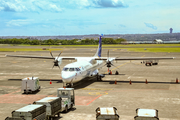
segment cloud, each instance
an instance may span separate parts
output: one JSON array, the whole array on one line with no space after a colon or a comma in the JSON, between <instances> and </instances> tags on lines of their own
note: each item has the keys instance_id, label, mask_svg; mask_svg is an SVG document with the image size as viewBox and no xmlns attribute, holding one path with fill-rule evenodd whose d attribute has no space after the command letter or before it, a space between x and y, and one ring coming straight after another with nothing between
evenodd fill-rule
<instances>
[{"instance_id":1,"label":"cloud","mask_svg":"<svg viewBox=\"0 0 180 120\"><path fill-rule=\"evenodd\" d=\"M144 23L146 26L147 27L151 28L155 30L157 30L157 27L150 23Z\"/></svg>"},{"instance_id":2,"label":"cloud","mask_svg":"<svg viewBox=\"0 0 180 120\"><path fill-rule=\"evenodd\" d=\"M12 12L16 12L33 11L37 12L42 11L60 12L64 11L62 10L64 9L76 9L93 8L118 8L127 7L123 0L0 0L0 11Z\"/></svg>"},{"instance_id":3,"label":"cloud","mask_svg":"<svg viewBox=\"0 0 180 120\"><path fill-rule=\"evenodd\" d=\"M113 8L122 7L126 7L127 5L121 0L92 0L92 2L93 2L95 7L104 8L108 7Z\"/></svg>"},{"instance_id":4,"label":"cloud","mask_svg":"<svg viewBox=\"0 0 180 120\"><path fill-rule=\"evenodd\" d=\"M46 0L36 1L38 0L0 0L0 11L13 12L17 12L32 11L46 11L57 12L61 12L62 10L60 6L60 2L59 4L54 4L57 2L53 2L53 0L52 1Z\"/></svg>"},{"instance_id":5,"label":"cloud","mask_svg":"<svg viewBox=\"0 0 180 120\"><path fill-rule=\"evenodd\" d=\"M18 19L16 20L12 20L8 22L6 22L6 26L10 27L13 26L21 26L26 25L32 23L33 20L31 19L32 20L28 19L30 20Z\"/></svg>"},{"instance_id":6,"label":"cloud","mask_svg":"<svg viewBox=\"0 0 180 120\"><path fill-rule=\"evenodd\" d=\"M116 8L125 7L129 6L125 4L123 0L70 0L72 1L68 3L73 4L76 6L80 8Z\"/></svg>"},{"instance_id":7,"label":"cloud","mask_svg":"<svg viewBox=\"0 0 180 120\"><path fill-rule=\"evenodd\" d=\"M125 25L121 24L117 25L120 27L127 27Z\"/></svg>"},{"instance_id":8,"label":"cloud","mask_svg":"<svg viewBox=\"0 0 180 120\"><path fill-rule=\"evenodd\" d=\"M10 12L18 11L22 11L27 10L25 6L22 4L18 2L20 1L16 0L12 1L12 0L7 1L3 0L0 0L0 10L3 11L12 11Z\"/></svg>"}]
</instances>

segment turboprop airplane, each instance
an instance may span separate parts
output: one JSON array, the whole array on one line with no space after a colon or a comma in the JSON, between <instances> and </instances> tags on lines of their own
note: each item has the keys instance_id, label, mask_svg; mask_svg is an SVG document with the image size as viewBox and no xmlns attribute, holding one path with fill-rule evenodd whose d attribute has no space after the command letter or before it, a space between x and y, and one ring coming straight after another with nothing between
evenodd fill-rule
<instances>
[{"instance_id":1,"label":"turboprop airplane","mask_svg":"<svg viewBox=\"0 0 180 120\"><path fill-rule=\"evenodd\" d=\"M6 57L12 57L31 58L48 59L52 59L54 60L54 64L53 67L57 65L60 69L60 66L63 60L76 60L78 61L65 65L61 73L62 80L63 82L63 86L67 86L72 87L73 85L73 83L75 83L87 77L96 76L97 76L97 80L101 80L102 75L99 75L99 69L106 65L108 67L108 71L111 66L115 66L111 63L113 63L113 61L130 60L153 60L170 59L174 59L174 57L135 57L128 58L124 57L124 58L113 57L109 57L109 52L108 50L107 57L101 57L102 43L102 39L101 41L102 36L100 36L99 43L97 51L93 57L60 57L60 56L62 52L56 57L53 57L52 53L50 51L51 57L35 56L31 56L13 55L6 55Z\"/></svg>"}]
</instances>

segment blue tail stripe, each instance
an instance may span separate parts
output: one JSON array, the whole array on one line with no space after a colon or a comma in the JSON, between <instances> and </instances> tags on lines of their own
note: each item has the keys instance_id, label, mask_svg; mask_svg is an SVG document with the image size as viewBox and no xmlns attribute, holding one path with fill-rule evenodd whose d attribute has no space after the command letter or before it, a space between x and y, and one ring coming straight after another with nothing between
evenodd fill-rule
<instances>
[{"instance_id":1,"label":"blue tail stripe","mask_svg":"<svg viewBox=\"0 0 180 120\"><path fill-rule=\"evenodd\" d=\"M101 55L102 43L101 37L100 35L99 44L98 56L101 57Z\"/></svg>"}]
</instances>

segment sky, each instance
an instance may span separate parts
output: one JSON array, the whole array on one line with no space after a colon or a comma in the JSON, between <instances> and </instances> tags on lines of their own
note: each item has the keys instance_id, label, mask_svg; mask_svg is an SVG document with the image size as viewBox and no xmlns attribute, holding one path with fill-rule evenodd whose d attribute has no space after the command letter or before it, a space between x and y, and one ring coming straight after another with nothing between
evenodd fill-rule
<instances>
[{"instance_id":1,"label":"sky","mask_svg":"<svg viewBox=\"0 0 180 120\"><path fill-rule=\"evenodd\" d=\"M165 33L169 33L169 29L173 27L173 33L180 32L180 0L116 0L0 0L0 36L42 36L73 35L102 34L142 34Z\"/></svg>"}]
</instances>

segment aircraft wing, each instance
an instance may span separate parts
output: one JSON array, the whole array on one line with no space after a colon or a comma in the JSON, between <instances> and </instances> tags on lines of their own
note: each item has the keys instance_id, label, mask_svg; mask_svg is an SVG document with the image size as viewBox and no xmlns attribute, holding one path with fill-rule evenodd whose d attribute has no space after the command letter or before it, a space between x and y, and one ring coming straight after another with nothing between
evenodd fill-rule
<instances>
[{"instance_id":1,"label":"aircraft wing","mask_svg":"<svg viewBox=\"0 0 180 120\"><path fill-rule=\"evenodd\" d=\"M176 57L126 57L128 58L124 57L117 58L119 57L115 58L109 58L109 59L118 61L123 60L158 60L169 59L173 59ZM107 57L104 57L100 58L95 58L95 60L108 60L108 58Z\"/></svg>"},{"instance_id":2,"label":"aircraft wing","mask_svg":"<svg viewBox=\"0 0 180 120\"><path fill-rule=\"evenodd\" d=\"M102 57L100 58L94 58L94 60L107 60L109 59L110 61L117 60L115 61L126 60L158 60L169 59L173 59L176 57L119 57L121 58L117 57L109 57L111 58L106 57ZM40 56L33 56L19 55L6 55L6 57L14 57L27 58L31 58L46 59L56 59L52 57ZM83 58L81 59L88 58L92 58L90 57L59 57L60 59L65 60L74 60L79 59Z\"/></svg>"},{"instance_id":3,"label":"aircraft wing","mask_svg":"<svg viewBox=\"0 0 180 120\"><path fill-rule=\"evenodd\" d=\"M6 57L13 57L26 58L32 58L45 59L54 59L56 58L44 56L33 56L19 55L6 55ZM75 60L77 58L73 57L58 57L61 58L63 60Z\"/></svg>"},{"instance_id":4,"label":"aircraft wing","mask_svg":"<svg viewBox=\"0 0 180 120\"><path fill-rule=\"evenodd\" d=\"M32 56L18 55L4 55L7 57L13 57L26 58L32 58L45 59L55 59L53 57L49 57L37 56Z\"/></svg>"}]
</instances>

